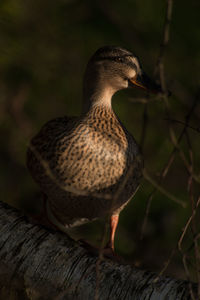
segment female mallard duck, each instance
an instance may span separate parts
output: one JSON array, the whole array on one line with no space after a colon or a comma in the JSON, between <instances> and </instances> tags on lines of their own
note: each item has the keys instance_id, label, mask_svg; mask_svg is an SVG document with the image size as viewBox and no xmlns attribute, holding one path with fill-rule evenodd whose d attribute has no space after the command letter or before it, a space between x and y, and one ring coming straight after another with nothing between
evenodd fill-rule
<instances>
[{"instance_id":1,"label":"female mallard duck","mask_svg":"<svg viewBox=\"0 0 200 300\"><path fill-rule=\"evenodd\" d=\"M128 132L114 112L111 103L112 96L118 91L130 87L139 87L148 91L160 91L159 87L148 78L142 70L137 57L130 52L120 47L106 46L96 51L88 63L84 77L83 90L83 111L80 117L60 117L47 122L40 131L31 141L27 155L27 165L32 176L46 196L46 211L49 221L61 230L66 232L69 227L78 225L98 218L109 217L111 229L108 247L114 250L114 238L120 212L133 196L137 189L142 175L143 162L138 145L132 135Z\"/></svg>"}]
</instances>

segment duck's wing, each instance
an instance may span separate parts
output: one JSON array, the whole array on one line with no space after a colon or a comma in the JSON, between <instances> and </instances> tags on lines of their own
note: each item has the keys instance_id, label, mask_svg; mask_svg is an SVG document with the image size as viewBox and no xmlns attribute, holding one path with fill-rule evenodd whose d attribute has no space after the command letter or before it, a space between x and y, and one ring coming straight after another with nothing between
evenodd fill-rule
<instances>
[{"instance_id":1,"label":"duck's wing","mask_svg":"<svg viewBox=\"0 0 200 300\"><path fill-rule=\"evenodd\" d=\"M100 130L101 126L97 128L89 123L80 118L68 117L54 119L45 124L40 131L31 141L27 156L27 165L35 181L40 185L44 192L54 190L59 186L70 192L77 191L78 194L82 192L91 192L103 190L114 186L120 182L120 179L129 168L133 158L128 158L132 155L132 151L128 151L130 146L125 133L123 137L118 136L113 130L109 132Z\"/></svg>"},{"instance_id":2,"label":"duck's wing","mask_svg":"<svg viewBox=\"0 0 200 300\"><path fill-rule=\"evenodd\" d=\"M77 117L68 117L66 116L53 119L44 124L40 131L31 140L27 152L27 159L26 157L27 166L32 176L36 182L40 184L40 180L50 173L55 173L57 168L59 168L58 157L62 154L63 146L67 146L69 144L68 140L70 140L71 132L75 126L77 121Z\"/></svg>"}]
</instances>

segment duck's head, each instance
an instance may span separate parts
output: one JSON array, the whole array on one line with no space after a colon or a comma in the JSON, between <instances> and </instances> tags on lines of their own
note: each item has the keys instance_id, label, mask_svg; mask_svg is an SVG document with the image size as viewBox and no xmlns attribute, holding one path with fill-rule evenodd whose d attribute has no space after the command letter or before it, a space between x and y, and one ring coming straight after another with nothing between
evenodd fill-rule
<instances>
[{"instance_id":1,"label":"duck's head","mask_svg":"<svg viewBox=\"0 0 200 300\"><path fill-rule=\"evenodd\" d=\"M114 46L106 46L97 50L91 58L88 63L85 74L84 79L84 101L90 102L89 107L92 103L96 105L100 103L102 104L109 105L111 103L111 99L114 93L122 89L125 89L129 87L134 87L146 90L148 92L158 93L161 92L161 88L145 74L143 70L137 57L132 53L123 48Z\"/></svg>"}]
</instances>

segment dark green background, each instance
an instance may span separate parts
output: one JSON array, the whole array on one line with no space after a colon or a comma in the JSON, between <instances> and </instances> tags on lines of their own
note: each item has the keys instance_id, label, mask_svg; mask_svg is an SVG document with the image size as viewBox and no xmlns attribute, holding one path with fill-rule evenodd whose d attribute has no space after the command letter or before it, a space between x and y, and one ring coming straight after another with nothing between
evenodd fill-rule
<instances>
[{"instance_id":1,"label":"dark green background","mask_svg":"<svg viewBox=\"0 0 200 300\"><path fill-rule=\"evenodd\" d=\"M48 0L1 0L0 5L0 186L1 200L23 209L30 210L40 200L40 192L32 180L25 166L26 149L30 139L46 121L57 116L79 114L81 107L82 78L87 61L96 49L104 45L119 45L137 53L146 72L153 77L162 37L166 10L166 0L108 1ZM139 240L148 197L153 188L145 179L138 193L122 213L116 239L117 252L124 256L132 263L144 268L160 271L172 251L176 246L182 229L191 213L191 207L187 190L188 174L181 158L177 156L163 184L164 188L174 195L188 203L186 210L158 192L153 200L143 241ZM172 95L169 100L171 118L183 121L193 102L199 86L200 52L200 24L199 20L200 2L196 0L186 1L174 1L169 44L166 50L165 61L166 80ZM156 101L151 101L147 104L148 116L147 130L143 149L146 169L157 180L162 168L165 164L173 148L170 138L165 104L162 99ZM122 91L113 98L113 106L115 111L131 133L140 143L143 119L144 103L133 103L134 97L143 98L145 93L134 91ZM195 172L200 173L200 133L189 129L194 159ZM181 278L186 278L182 263L182 255L177 251L166 273ZM98 224L83 227L88 238L99 240L102 226ZM191 270L196 268L192 244L193 234L190 227L184 241L184 250L191 246L189 254L194 265ZM195 127L199 127L200 105L197 105L189 123ZM184 137L180 145L189 160L187 141ZM177 137L184 126L178 124L172 124ZM200 193L199 184L194 184L195 198ZM192 279L196 273L192 271Z\"/></svg>"}]
</instances>

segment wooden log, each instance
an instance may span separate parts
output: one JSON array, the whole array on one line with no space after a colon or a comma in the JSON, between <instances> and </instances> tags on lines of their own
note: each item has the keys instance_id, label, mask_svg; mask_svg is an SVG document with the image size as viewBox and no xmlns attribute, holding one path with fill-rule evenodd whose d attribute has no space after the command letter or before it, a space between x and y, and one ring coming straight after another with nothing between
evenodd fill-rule
<instances>
[{"instance_id":1,"label":"wooden log","mask_svg":"<svg viewBox=\"0 0 200 300\"><path fill-rule=\"evenodd\" d=\"M85 300L98 298L102 300L107 299L141 299L168 299L173 300L186 299L190 299L191 288L196 297L196 284L181 280L164 277L157 278L157 274L147 271L138 269L131 266L107 259L100 262L98 276L96 265L98 258L90 253L76 242L68 238L65 234L58 232L52 232L41 226L30 223L28 219L15 209L8 206L7 204L0 202L0 299L29 299L33 300L46 299L67 300L76 299Z\"/></svg>"}]
</instances>

